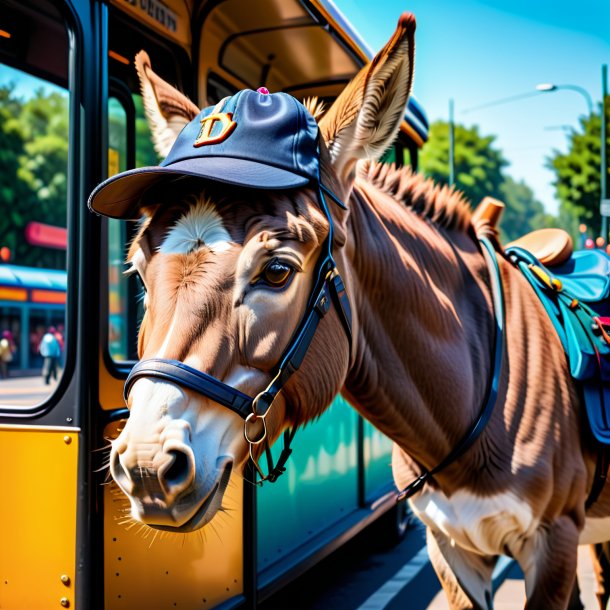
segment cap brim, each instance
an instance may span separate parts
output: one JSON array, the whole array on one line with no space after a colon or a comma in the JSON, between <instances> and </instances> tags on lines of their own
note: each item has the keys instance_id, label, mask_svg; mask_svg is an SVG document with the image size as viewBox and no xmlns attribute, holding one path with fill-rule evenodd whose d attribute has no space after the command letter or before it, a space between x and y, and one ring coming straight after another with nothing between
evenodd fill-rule
<instances>
[{"instance_id":1,"label":"cap brim","mask_svg":"<svg viewBox=\"0 0 610 610\"><path fill-rule=\"evenodd\" d=\"M294 188L304 186L309 182L307 178L280 168L248 160L222 157L208 157L204 159L189 159L177 162L165 167L159 166L139 168L120 173L109 178L96 187L89 197L88 205L91 210L99 214L113 218L126 219L139 219L142 196L155 184L185 176L190 176L249 188L268 189Z\"/></svg>"}]
</instances>

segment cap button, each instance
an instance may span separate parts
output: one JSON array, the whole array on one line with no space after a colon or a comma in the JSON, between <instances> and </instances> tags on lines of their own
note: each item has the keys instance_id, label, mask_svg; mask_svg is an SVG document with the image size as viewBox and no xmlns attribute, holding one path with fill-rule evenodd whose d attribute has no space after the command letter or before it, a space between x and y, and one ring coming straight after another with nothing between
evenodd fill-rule
<instances>
[{"instance_id":1,"label":"cap button","mask_svg":"<svg viewBox=\"0 0 610 610\"><path fill-rule=\"evenodd\" d=\"M257 92L262 94L267 95L270 93L268 89L265 87L259 87L257 90Z\"/></svg>"}]
</instances>

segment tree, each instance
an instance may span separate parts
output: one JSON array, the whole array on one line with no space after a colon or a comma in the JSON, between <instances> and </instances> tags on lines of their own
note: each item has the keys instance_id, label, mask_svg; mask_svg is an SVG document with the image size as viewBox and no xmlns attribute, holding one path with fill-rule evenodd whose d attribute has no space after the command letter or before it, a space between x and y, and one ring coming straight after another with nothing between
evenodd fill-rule
<instances>
[{"instance_id":1,"label":"tree","mask_svg":"<svg viewBox=\"0 0 610 610\"><path fill-rule=\"evenodd\" d=\"M514 240L530 231L554 225L556 221L552 216L546 213L543 204L535 198L533 191L523 180L517 181L508 175L500 187L501 199L506 205L502 218L501 224L502 242L507 243Z\"/></svg>"},{"instance_id":2,"label":"tree","mask_svg":"<svg viewBox=\"0 0 610 610\"><path fill-rule=\"evenodd\" d=\"M1 245L11 249L13 262L23 265L60 268L65 267L65 253L29 245L25 240L24 231L28 223L35 220L66 227L68 136L68 97L58 93L46 93L40 88L31 99L24 101L14 95L14 85L0 86L0 208L3 212L0 216L0 227Z\"/></svg>"},{"instance_id":3,"label":"tree","mask_svg":"<svg viewBox=\"0 0 610 610\"><path fill-rule=\"evenodd\" d=\"M554 171L556 177L554 183L560 204L560 217L569 222L574 232L579 223L586 223L597 236L601 231L601 217L599 209L601 193L600 185L601 127L601 112L580 119L580 131L573 131L569 137L568 151L564 153L555 150L547 160L547 167ZM610 99L606 103L608 125L610 121ZM610 133L606 144L610 143Z\"/></svg>"},{"instance_id":4,"label":"tree","mask_svg":"<svg viewBox=\"0 0 610 610\"><path fill-rule=\"evenodd\" d=\"M455 128L455 177L456 187L463 192L475 207L486 196L498 198L506 204L501 223L501 238L505 244L533 230L556 224L556 220L550 215L546 214L542 203L535 199L533 191L523 180L517 181L503 172L508 163L501 151L494 147L495 136L480 136L477 126L467 127L457 124ZM425 174L442 184L449 184L449 128L447 122L437 121L431 125L429 140L422 150L420 167Z\"/></svg>"},{"instance_id":5,"label":"tree","mask_svg":"<svg viewBox=\"0 0 610 610\"><path fill-rule=\"evenodd\" d=\"M457 124L454 129L455 139L455 186L476 206L484 196L501 197L500 187L504 180L502 169L509 164L494 146L495 136L480 136L477 126L467 127ZM440 184L449 184L449 127L447 122L437 121L430 126L429 140L423 148L420 157L420 169Z\"/></svg>"}]
</instances>

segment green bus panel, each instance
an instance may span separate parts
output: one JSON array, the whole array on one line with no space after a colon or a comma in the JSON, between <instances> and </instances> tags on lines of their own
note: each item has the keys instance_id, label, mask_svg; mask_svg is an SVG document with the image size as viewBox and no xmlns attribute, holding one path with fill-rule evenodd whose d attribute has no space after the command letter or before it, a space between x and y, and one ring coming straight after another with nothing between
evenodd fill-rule
<instances>
[{"instance_id":1,"label":"green bus panel","mask_svg":"<svg viewBox=\"0 0 610 610\"><path fill-rule=\"evenodd\" d=\"M315 535L332 525L358 507L357 424L358 415L341 397L337 397L330 407L320 419L298 431L293 442L293 452L287 464L286 472L274 484L266 483L257 491L258 549L258 566L261 571L279 560ZM278 440L273 449L274 456L278 457L283 441Z\"/></svg>"},{"instance_id":2,"label":"green bus panel","mask_svg":"<svg viewBox=\"0 0 610 610\"><path fill-rule=\"evenodd\" d=\"M365 470L365 501L370 502L389 490L393 481L391 468L392 448L393 442L366 420L364 422L364 442L363 451Z\"/></svg>"}]
</instances>

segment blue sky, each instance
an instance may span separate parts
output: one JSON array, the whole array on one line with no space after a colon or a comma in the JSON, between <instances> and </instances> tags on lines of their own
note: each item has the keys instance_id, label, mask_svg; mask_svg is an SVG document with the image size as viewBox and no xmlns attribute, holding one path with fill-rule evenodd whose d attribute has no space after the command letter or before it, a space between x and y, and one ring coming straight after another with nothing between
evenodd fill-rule
<instances>
[{"instance_id":1,"label":"blue sky","mask_svg":"<svg viewBox=\"0 0 610 610\"><path fill-rule=\"evenodd\" d=\"M15 87L14 92L16 96L26 100L33 97L38 90L42 89L45 95L49 95L52 93L59 93L67 96L67 90L49 82L26 73L6 65L0 64L0 85L12 84Z\"/></svg>"},{"instance_id":2,"label":"blue sky","mask_svg":"<svg viewBox=\"0 0 610 610\"><path fill-rule=\"evenodd\" d=\"M390 0L334 0L337 6L374 50L380 49L394 30L399 15L407 9L415 14L417 20L414 94L424 107L430 121L448 118L448 99L455 99L455 121L468 125L478 124L483 135L497 135L496 144L512 164L505 170L516 179L525 179L549 212L556 213L558 205L551 182L554 174L544 168L544 161L553 149L567 150L567 137L562 125L578 128L578 117L587 112L586 100L579 93L564 90L536 95L507 103L468 112L463 111L491 101L533 91L537 83L548 82L581 86L589 92L596 105L601 99L601 64L610 64L610 2L606 0L581 0L577 2L562 0Z\"/></svg>"}]
</instances>

